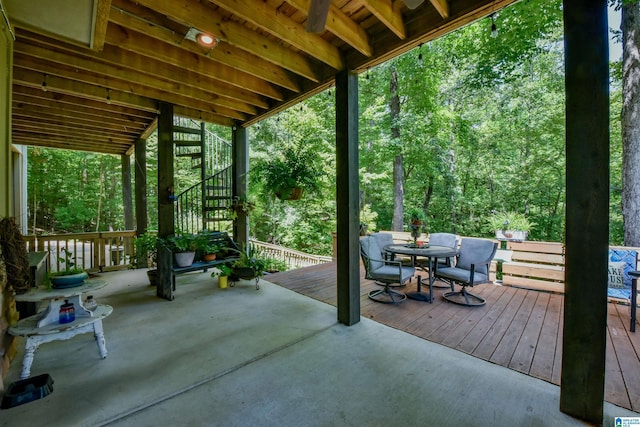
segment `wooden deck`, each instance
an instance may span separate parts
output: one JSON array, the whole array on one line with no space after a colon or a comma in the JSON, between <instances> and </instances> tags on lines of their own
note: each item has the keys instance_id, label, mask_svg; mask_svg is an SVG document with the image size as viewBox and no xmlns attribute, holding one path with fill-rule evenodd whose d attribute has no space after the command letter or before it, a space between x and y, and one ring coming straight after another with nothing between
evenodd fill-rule
<instances>
[{"instance_id":1,"label":"wooden deck","mask_svg":"<svg viewBox=\"0 0 640 427\"><path fill-rule=\"evenodd\" d=\"M473 292L487 298L487 305L480 307L465 307L446 302L441 296L445 289L434 289L436 300L431 304L408 299L400 304L380 304L368 299L367 292L380 287L364 279L361 283L361 312L363 316L430 341L464 352L471 355L555 384L560 385L563 320L563 295L520 289L512 287L487 284L474 287ZM605 401L640 413L640 329L635 333L629 332L629 306L609 304L608 315ZM266 280L331 305L336 305L336 273L335 262L269 275ZM416 280L407 286L407 290L415 290Z\"/></svg>"}]
</instances>

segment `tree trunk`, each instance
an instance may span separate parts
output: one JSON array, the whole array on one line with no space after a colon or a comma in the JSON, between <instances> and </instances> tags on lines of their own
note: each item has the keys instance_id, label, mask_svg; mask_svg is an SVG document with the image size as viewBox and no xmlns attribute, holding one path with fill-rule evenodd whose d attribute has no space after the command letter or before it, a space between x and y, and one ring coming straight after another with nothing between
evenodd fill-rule
<instances>
[{"instance_id":1,"label":"tree trunk","mask_svg":"<svg viewBox=\"0 0 640 427\"><path fill-rule=\"evenodd\" d=\"M629 246L640 246L640 49L640 1L623 2L622 11L621 27L623 35L623 86L622 91L623 97L621 118L623 155L622 178L622 207L624 223L624 245Z\"/></svg>"},{"instance_id":2,"label":"tree trunk","mask_svg":"<svg viewBox=\"0 0 640 427\"><path fill-rule=\"evenodd\" d=\"M394 196L394 207L391 231L403 231L404 186L403 157L401 152L394 157L393 168ZM398 77L397 70L394 69L391 74L390 81L390 110L392 123L391 128L391 136L392 140L398 140L400 137L400 130L397 122L400 112L400 100L398 92Z\"/></svg>"}]
</instances>

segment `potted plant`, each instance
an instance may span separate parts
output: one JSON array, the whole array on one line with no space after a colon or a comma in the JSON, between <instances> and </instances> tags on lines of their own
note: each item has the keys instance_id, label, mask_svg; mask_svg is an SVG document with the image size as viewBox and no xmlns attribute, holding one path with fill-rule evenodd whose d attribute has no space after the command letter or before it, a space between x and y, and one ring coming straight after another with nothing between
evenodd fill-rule
<instances>
[{"instance_id":1,"label":"potted plant","mask_svg":"<svg viewBox=\"0 0 640 427\"><path fill-rule=\"evenodd\" d=\"M228 208L230 214L230 218L235 221L240 213L247 215L255 208L255 203L251 201L245 196L234 196L231 204Z\"/></svg>"},{"instance_id":2,"label":"potted plant","mask_svg":"<svg viewBox=\"0 0 640 427\"><path fill-rule=\"evenodd\" d=\"M414 245L417 245L417 240L425 228L425 215L423 210L416 208L411 208L408 212L410 219L411 236L413 237L414 241Z\"/></svg>"},{"instance_id":3,"label":"potted plant","mask_svg":"<svg viewBox=\"0 0 640 427\"><path fill-rule=\"evenodd\" d=\"M63 259L62 257L60 261L64 266L64 270L50 273L49 278L52 287L57 289L74 287L82 285L85 279L88 278L88 274L83 269L75 267L75 263L73 259L73 253L66 248L62 248Z\"/></svg>"},{"instance_id":4,"label":"potted plant","mask_svg":"<svg viewBox=\"0 0 640 427\"><path fill-rule=\"evenodd\" d=\"M235 282L239 279L250 280L256 278L256 287L258 288L257 284L260 277L263 276L267 266L267 262L256 254L255 248L251 246L247 249L243 246L241 250L231 249L230 250L239 253L239 258L231 264L232 269L231 280Z\"/></svg>"},{"instance_id":5,"label":"potted plant","mask_svg":"<svg viewBox=\"0 0 640 427\"><path fill-rule=\"evenodd\" d=\"M157 247L159 240L156 233L152 232L146 232L136 237L134 244L135 253L133 265L137 268L149 268L147 275L152 286L156 285L157 275L157 256L158 254Z\"/></svg>"},{"instance_id":6,"label":"potted plant","mask_svg":"<svg viewBox=\"0 0 640 427\"><path fill-rule=\"evenodd\" d=\"M195 253L202 239L198 235L190 234L176 234L167 238L167 241L174 255L175 262L178 267L185 267L190 266L193 262L195 257Z\"/></svg>"},{"instance_id":7,"label":"potted plant","mask_svg":"<svg viewBox=\"0 0 640 427\"><path fill-rule=\"evenodd\" d=\"M211 243L207 241L207 242L203 244L200 248L201 249L203 254L203 258L201 258L205 261L212 261L216 259L217 258L217 254L219 250L219 246L214 243Z\"/></svg>"},{"instance_id":8,"label":"potted plant","mask_svg":"<svg viewBox=\"0 0 640 427\"><path fill-rule=\"evenodd\" d=\"M297 200L301 198L305 191L310 192L315 192L319 190L322 171L317 154L311 151L302 149L301 143L296 146L288 147L284 149L281 155L273 158L257 169L263 182L265 189L272 193L281 200Z\"/></svg>"},{"instance_id":9,"label":"potted plant","mask_svg":"<svg viewBox=\"0 0 640 427\"><path fill-rule=\"evenodd\" d=\"M496 238L499 240L525 241L530 230L535 225L528 220L524 214L509 211L507 212L494 212L488 217L487 221L491 229L495 231Z\"/></svg>"},{"instance_id":10,"label":"potted plant","mask_svg":"<svg viewBox=\"0 0 640 427\"><path fill-rule=\"evenodd\" d=\"M218 277L218 288L227 288L228 284L228 278L233 272L232 267L226 264L222 264L216 267L215 267L213 272L211 273L211 277Z\"/></svg>"}]
</instances>

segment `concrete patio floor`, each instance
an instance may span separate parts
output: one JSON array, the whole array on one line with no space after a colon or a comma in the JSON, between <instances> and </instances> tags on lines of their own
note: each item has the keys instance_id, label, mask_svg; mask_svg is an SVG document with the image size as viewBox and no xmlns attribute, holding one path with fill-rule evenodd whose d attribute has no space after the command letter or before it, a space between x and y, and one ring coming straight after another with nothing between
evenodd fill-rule
<instances>
[{"instance_id":1,"label":"concrete patio floor","mask_svg":"<svg viewBox=\"0 0 640 427\"><path fill-rule=\"evenodd\" d=\"M170 302L155 297L155 288L148 286L144 269L101 274L109 285L93 294L98 302L113 305L114 313L103 322L109 355L102 361L91 333L40 346L32 367L32 376L48 372L54 380L53 392L43 399L0 411L0 426L96 426L100 425L145 426L173 425L186 426L424 426L457 425L492 426L574 426L587 425L559 412L559 387L365 319L350 328L336 323L336 308L262 280L259 292L252 282L240 282L235 288L219 289L207 273L180 275L175 300ZM614 426L614 417L640 417L637 413L605 403L605 426ZM20 351L11 368L4 386L19 379L24 341L20 339Z\"/></svg>"}]
</instances>

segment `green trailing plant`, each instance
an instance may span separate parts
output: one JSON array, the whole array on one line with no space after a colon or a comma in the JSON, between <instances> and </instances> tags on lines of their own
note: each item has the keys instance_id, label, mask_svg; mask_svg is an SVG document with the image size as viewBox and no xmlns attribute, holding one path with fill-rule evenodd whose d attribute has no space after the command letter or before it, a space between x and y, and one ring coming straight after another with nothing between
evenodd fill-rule
<instances>
[{"instance_id":1,"label":"green trailing plant","mask_svg":"<svg viewBox=\"0 0 640 427\"><path fill-rule=\"evenodd\" d=\"M293 191L297 188L303 191L314 193L319 191L322 174L322 169L318 159L317 153L307 150L302 149L302 144L285 148L279 156L274 157L259 168L259 173L263 182L265 189L283 200L291 199Z\"/></svg>"},{"instance_id":2,"label":"green trailing plant","mask_svg":"<svg viewBox=\"0 0 640 427\"><path fill-rule=\"evenodd\" d=\"M226 264L220 264L214 268L211 274L211 277L227 277L231 275L233 271L232 267Z\"/></svg>"},{"instance_id":3,"label":"green trailing plant","mask_svg":"<svg viewBox=\"0 0 640 427\"><path fill-rule=\"evenodd\" d=\"M527 219L526 215L516 212L509 211L505 212L493 212L487 219L489 226L492 230L505 230L530 231L535 224Z\"/></svg>"},{"instance_id":4,"label":"green trailing plant","mask_svg":"<svg viewBox=\"0 0 640 427\"><path fill-rule=\"evenodd\" d=\"M137 237L134 242L135 255L134 258L134 266L151 268L157 266L157 250L158 238L156 233L152 232L146 232Z\"/></svg>"},{"instance_id":5,"label":"green trailing plant","mask_svg":"<svg viewBox=\"0 0 640 427\"><path fill-rule=\"evenodd\" d=\"M424 224L426 217L423 210L418 208L410 208L408 211L408 215L411 223L417 225Z\"/></svg>"},{"instance_id":6,"label":"green trailing plant","mask_svg":"<svg viewBox=\"0 0 640 427\"><path fill-rule=\"evenodd\" d=\"M169 236L166 240L171 249L173 253L186 252L194 252L200 248L202 244L202 236L197 234L175 234L177 235Z\"/></svg>"},{"instance_id":7,"label":"green trailing plant","mask_svg":"<svg viewBox=\"0 0 640 427\"><path fill-rule=\"evenodd\" d=\"M253 269L255 276L263 276L267 266L267 260L257 254L255 247L251 245L247 248L243 245L240 251L233 248L227 248L231 251L239 254L239 258L231 264L233 269L244 268L248 268Z\"/></svg>"},{"instance_id":8,"label":"green trailing plant","mask_svg":"<svg viewBox=\"0 0 640 427\"><path fill-rule=\"evenodd\" d=\"M240 213L247 215L255 208L255 203L245 196L234 196L231 204L228 208L229 216L231 220L235 221Z\"/></svg>"},{"instance_id":9,"label":"green trailing plant","mask_svg":"<svg viewBox=\"0 0 640 427\"><path fill-rule=\"evenodd\" d=\"M63 256L60 260L60 263L64 265L64 270L59 271L50 273L50 277L55 277L85 273L84 269L75 266L76 264L74 260L73 253L72 251L69 251L66 247L61 250Z\"/></svg>"}]
</instances>

